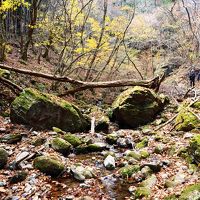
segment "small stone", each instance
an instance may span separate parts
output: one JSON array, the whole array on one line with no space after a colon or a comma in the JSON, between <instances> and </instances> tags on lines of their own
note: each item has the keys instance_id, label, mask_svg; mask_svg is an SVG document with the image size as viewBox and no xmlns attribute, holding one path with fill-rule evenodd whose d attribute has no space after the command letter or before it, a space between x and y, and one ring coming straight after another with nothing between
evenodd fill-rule
<instances>
[{"instance_id":1,"label":"small stone","mask_svg":"<svg viewBox=\"0 0 200 200\"><path fill-rule=\"evenodd\" d=\"M91 186L87 184L83 183L81 183L80 186L82 188L90 188Z\"/></svg>"},{"instance_id":2,"label":"small stone","mask_svg":"<svg viewBox=\"0 0 200 200\"><path fill-rule=\"evenodd\" d=\"M2 133L6 132L6 128L0 128L0 133Z\"/></svg>"},{"instance_id":3,"label":"small stone","mask_svg":"<svg viewBox=\"0 0 200 200\"><path fill-rule=\"evenodd\" d=\"M111 170L115 168L115 158L113 156L109 155L108 155L104 161L104 165L106 169Z\"/></svg>"},{"instance_id":4,"label":"small stone","mask_svg":"<svg viewBox=\"0 0 200 200\"><path fill-rule=\"evenodd\" d=\"M14 183L16 183L21 182L25 180L28 174L27 173L22 171L23 172L17 172L14 176L9 179L9 182L13 184Z\"/></svg>"}]
</instances>

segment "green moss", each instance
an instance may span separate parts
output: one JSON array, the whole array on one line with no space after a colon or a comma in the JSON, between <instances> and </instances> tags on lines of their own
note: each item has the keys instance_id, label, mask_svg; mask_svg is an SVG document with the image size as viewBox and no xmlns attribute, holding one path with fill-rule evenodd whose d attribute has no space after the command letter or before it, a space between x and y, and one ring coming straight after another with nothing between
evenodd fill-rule
<instances>
[{"instance_id":1,"label":"green moss","mask_svg":"<svg viewBox=\"0 0 200 200\"><path fill-rule=\"evenodd\" d=\"M177 200L179 199L175 196L177 195L171 195L169 196L164 198L164 200Z\"/></svg>"},{"instance_id":2,"label":"green moss","mask_svg":"<svg viewBox=\"0 0 200 200\"><path fill-rule=\"evenodd\" d=\"M96 152L104 150L106 146L105 145L104 143L92 143L94 144L89 144L88 147L88 151L91 152Z\"/></svg>"},{"instance_id":3,"label":"green moss","mask_svg":"<svg viewBox=\"0 0 200 200\"><path fill-rule=\"evenodd\" d=\"M17 123L29 124L36 128L45 129L50 129L53 127L57 127L63 130L68 131L76 132L77 131L82 131L88 128L89 124L87 120L84 117L76 106L60 98L53 95L43 93L31 88L27 88L14 100L11 106L11 118L12 122Z\"/></svg>"},{"instance_id":4,"label":"green moss","mask_svg":"<svg viewBox=\"0 0 200 200\"><path fill-rule=\"evenodd\" d=\"M190 199L195 200L199 200L200 198L200 183L196 183L198 184L191 185L186 187L181 194L181 197L180 195L179 200L186 200Z\"/></svg>"},{"instance_id":5,"label":"green moss","mask_svg":"<svg viewBox=\"0 0 200 200\"><path fill-rule=\"evenodd\" d=\"M88 145L86 144L82 144L80 145L75 148L75 152L78 154L84 154L88 153Z\"/></svg>"},{"instance_id":6,"label":"green moss","mask_svg":"<svg viewBox=\"0 0 200 200\"><path fill-rule=\"evenodd\" d=\"M146 147L148 144L148 139L146 138L144 138L141 142L137 143L135 147L138 149L140 149Z\"/></svg>"},{"instance_id":7,"label":"green moss","mask_svg":"<svg viewBox=\"0 0 200 200\"><path fill-rule=\"evenodd\" d=\"M141 154L135 151L129 151L126 155L126 156L129 160L130 157L135 159L136 160L140 161L142 157L141 158Z\"/></svg>"},{"instance_id":8,"label":"green moss","mask_svg":"<svg viewBox=\"0 0 200 200\"><path fill-rule=\"evenodd\" d=\"M184 110L180 111L176 119L176 130L181 131L189 131L200 126L200 122L196 116L192 113L189 111L185 110L183 111Z\"/></svg>"},{"instance_id":9,"label":"green moss","mask_svg":"<svg viewBox=\"0 0 200 200\"><path fill-rule=\"evenodd\" d=\"M63 136L63 139L70 143L72 146L76 147L82 144L83 143L80 138L70 133L66 134Z\"/></svg>"},{"instance_id":10,"label":"green moss","mask_svg":"<svg viewBox=\"0 0 200 200\"><path fill-rule=\"evenodd\" d=\"M44 138L38 137L40 138L36 138L32 143L32 145L36 146L40 146L44 144L46 142L46 138Z\"/></svg>"},{"instance_id":11,"label":"green moss","mask_svg":"<svg viewBox=\"0 0 200 200\"><path fill-rule=\"evenodd\" d=\"M138 187L135 192L135 195L136 199L140 198L147 197L151 194L151 190L147 188L143 187Z\"/></svg>"},{"instance_id":12,"label":"green moss","mask_svg":"<svg viewBox=\"0 0 200 200\"><path fill-rule=\"evenodd\" d=\"M162 110L163 106L162 102L158 96L151 90L143 87L136 86L136 87L131 88L121 93L114 102L112 106L113 110L113 114L112 119L118 121L120 126L135 128L139 125L143 125L153 120L155 116L158 112Z\"/></svg>"},{"instance_id":13,"label":"green moss","mask_svg":"<svg viewBox=\"0 0 200 200\"><path fill-rule=\"evenodd\" d=\"M192 107L197 109L200 110L200 101L195 102L192 106Z\"/></svg>"},{"instance_id":14,"label":"green moss","mask_svg":"<svg viewBox=\"0 0 200 200\"><path fill-rule=\"evenodd\" d=\"M2 148L0 148L0 169L1 169L7 164L8 158L8 154L6 150Z\"/></svg>"},{"instance_id":15,"label":"green moss","mask_svg":"<svg viewBox=\"0 0 200 200\"><path fill-rule=\"evenodd\" d=\"M200 162L200 135L198 134L196 135L190 140L189 153L194 159L194 160L198 165Z\"/></svg>"},{"instance_id":16,"label":"green moss","mask_svg":"<svg viewBox=\"0 0 200 200\"><path fill-rule=\"evenodd\" d=\"M64 155L68 155L70 152L71 148L71 144L63 139L61 138L56 138L52 140L51 144L53 149L63 154Z\"/></svg>"},{"instance_id":17,"label":"green moss","mask_svg":"<svg viewBox=\"0 0 200 200\"><path fill-rule=\"evenodd\" d=\"M46 175L50 175L54 177L58 176L64 169L64 165L58 160L54 158L46 156L39 156L41 157L37 157L34 161L34 166L35 168L40 170L42 172L48 174Z\"/></svg>"},{"instance_id":18,"label":"green moss","mask_svg":"<svg viewBox=\"0 0 200 200\"><path fill-rule=\"evenodd\" d=\"M113 133L112 134L108 134L106 137L106 142L111 145L118 143L117 142L118 137L117 134Z\"/></svg>"},{"instance_id":19,"label":"green moss","mask_svg":"<svg viewBox=\"0 0 200 200\"><path fill-rule=\"evenodd\" d=\"M148 151L146 150L141 150L140 153L141 157L144 158L148 158L150 155Z\"/></svg>"},{"instance_id":20,"label":"green moss","mask_svg":"<svg viewBox=\"0 0 200 200\"><path fill-rule=\"evenodd\" d=\"M66 132L62 130L61 129L56 127L52 127L53 131L57 133L65 134Z\"/></svg>"},{"instance_id":21,"label":"green moss","mask_svg":"<svg viewBox=\"0 0 200 200\"><path fill-rule=\"evenodd\" d=\"M128 165L120 169L120 173L122 177L126 178L130 177L135 173L137 173L140 169L139 165Z\"/></svg>"},{"instance_id":22,"label":"green moss","mask_svg":"<svg viewBox=\"0 0 200 200\"><path fill-rule=\"evenodd\" d=\"M0 77L1 77L9 79L10 75L10 71L3 69L0 68Z\"/></svg>"},{"instance_id":23,"label":"green moss","mask_svg":"<svg viewBox=\"0 0 200 200\"><path fill-rule=\"evenodd\" d=\"M0 142L6 143L9 144L14 144L20 141L21 141L22 137L22 135L20 134L6 134L8 135L4 135L4 136L0 138Z\"/></svg>"}]
</instances>

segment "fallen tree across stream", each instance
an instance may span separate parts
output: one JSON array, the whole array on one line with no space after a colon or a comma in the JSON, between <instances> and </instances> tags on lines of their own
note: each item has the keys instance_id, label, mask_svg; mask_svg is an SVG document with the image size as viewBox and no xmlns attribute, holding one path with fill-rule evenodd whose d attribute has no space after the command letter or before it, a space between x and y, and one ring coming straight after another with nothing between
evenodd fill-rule
<instances>
[{"instance_id":1,"label":"fallen tree across stream","mask_svg":"<svg viewBox=\"0 0 200 200\"><path fill-rule=\"evenodd\" d=\"M0 68L3 69L16 72L20 74L24 74L36 77L38 77L46 79L53 81L63 82L67 82L73 85L74 89L70 90L68 90L64 93L58 96L64 96L72 94L74 94L77 92L89 89L96 88L105 88L114 87L133 86L140 86L153 89L157 92L159 89L161 83L164 79L164 75L160 76L161 77L158 76L150 80L144 80L128 79L120 80L108 81L90 82L86 82L74 79L67 76L60 77L55 75L42 73L28 70L24 69L15 68L4 64L0 64Z\"/></svg>"}]
</instances>

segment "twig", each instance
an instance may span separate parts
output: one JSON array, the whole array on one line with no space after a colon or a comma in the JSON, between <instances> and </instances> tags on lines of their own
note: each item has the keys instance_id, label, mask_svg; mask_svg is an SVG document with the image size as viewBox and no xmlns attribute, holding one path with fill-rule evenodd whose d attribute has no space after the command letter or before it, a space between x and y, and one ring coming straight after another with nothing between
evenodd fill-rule
<instances>
[{"instance_id":1,"label":"twig","mask_svg":"<svg viewBox=\"0 0 200 200\"><path fill-rule=\"evenodd\" d=\"M157 131L165 126L173 121L178 115L178 114L174 115L173 117L163 124L160 125L160 126L155 129L155 131Z\"/></svg>"}]
</instances>

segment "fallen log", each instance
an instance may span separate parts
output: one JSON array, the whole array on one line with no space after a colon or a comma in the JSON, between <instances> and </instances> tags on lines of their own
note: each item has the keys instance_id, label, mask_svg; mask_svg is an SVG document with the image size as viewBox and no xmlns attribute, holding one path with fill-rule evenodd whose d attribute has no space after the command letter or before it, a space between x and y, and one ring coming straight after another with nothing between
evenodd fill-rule
<instances>
[{"instance_id":1,"label":"fallen log","mask_svg":"<svg viewBox=\"0 0 200 200\"><path fill-rule=\"evenodd\" d=\"M21 74L25 74L36 77L44 78L52 81L67 82L75 86L75 88L71 90L69 90L58 96L63 96L71 94L88 89L97 88L105 88L114 87L133 86L141 86L153 89L157 92L159 89L161 83L164 79L164 78L163 74L161 77L156 77L150 80L140 80L130 79L120 80L110 81L90 82L86 82L74 79L67 76L60 77L55 75L42 73L28 70L24 69L15 68L4 64L0 64L0 68L16 72Z\"/></svg>"}]
</instances>

